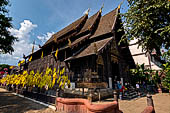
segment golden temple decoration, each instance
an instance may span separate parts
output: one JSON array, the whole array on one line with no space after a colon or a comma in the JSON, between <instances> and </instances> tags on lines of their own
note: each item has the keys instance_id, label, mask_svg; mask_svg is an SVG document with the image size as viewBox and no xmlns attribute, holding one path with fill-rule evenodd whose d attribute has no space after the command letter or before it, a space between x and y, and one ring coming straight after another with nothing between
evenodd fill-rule
<instances>
[{"instance_id":1,"label":"golden temple decoration","mask_svg":"<svg viewBox=\"0 0 170 113\"><path fill-rule=\"evenodd\" d=\"M90 8L88 8L88 9L85 13L87 16L89 14Z\"/></svg>"},{"instance_id":2,"label":"golden temple decoration","mask_svg":"<svg viewBox=\"0 0 170 113\"><path fill-rule=\"evenodd\" d=\"M94 43L94 52L96 55L98 51L96 50L98 50L97 47L96 43Z\"/></svg>"},{"instance_id":3,"label":"golden temple decoration","mask_svg":"<svg viewBox=\"0 0 170 113\"><path fill-rule=\"evenodd\" d=\"M71 41L68 37L68 44L70 48L71 46Z\"/></svg>"},{"instance_id":4,"label":"golden temple decoration","mask_svg":"<svg viewBox=\"0 0 170 113\"><path fill-rule=\"evenodd\" d=\"M110 51L112 54L119 55L118 49L115 47L117 46L115 41L114 40L111 46L111 51Z\"/></svg>"},{"instance_id":5,"label":"golden temple decoration","mask_svg":"<svg viewBox=\"0 0 170 113\"><path fill-rule=\"evenodd\" d=\"M103 59L101 55L98 55L97 62L97 64L104 65Z\"/></svg>"},{"instance_id":6,"label":"golden temple decoration","mask_svg":"<svg viewBox=\"0 0 170 113\"><path fill-rule=\"evenodd\" d=\"M123 4L124 0L121 0L123 1L119 4L118 9L120 10L121 5Z\"/></svg>"},{"instance_id":7,"label":"golden temple decoration","mask_svg":"<svg viewBox=\"0 0 170 113\"><path fill-rule=\"evenodd\" d=\"M99 12L101 13L103 8L104 8L104 2Z\"/></svg>"},{"instance_id":8,"label":"golden temple decoration","mask_svg":"<svg viewBox=\"0 0 170 113\"><path fill-rule=\"evenodd\" d=\"M112 55L111 56L111 61L115 62L113 63L118 63L118 58L116 56Z\"/></svg>"}]
</instances>

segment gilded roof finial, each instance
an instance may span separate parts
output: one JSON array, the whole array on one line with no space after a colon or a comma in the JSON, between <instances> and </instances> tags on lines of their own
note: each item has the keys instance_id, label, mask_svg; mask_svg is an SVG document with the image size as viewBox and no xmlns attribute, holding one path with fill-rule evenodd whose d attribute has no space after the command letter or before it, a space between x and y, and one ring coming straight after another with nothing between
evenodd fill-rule
<instances>
[{"instance_id":1,"label":"gilded roof finial","mask_svg":"<svg viewBox=\"0 0 170 113\"><path fill-rule=\"evenodd\" d=\"M119 4L118 9L120 10L121 5L123 4L124 0L121 0L123 1Z\"/></svg>"},{"instance_id":2,"label":"gilded roof finial","mask_svg":"<svg viewBox=\"0 0 170 113\"><path fill-rule=\"evenodd\" d=\"M103 7L101 7L99 12L101 13L104 6L104 2L102 6Z\"/></svg>"},{"instance_id":3,"label":"gilded roof finial","mask_svg":"<svg viewBox=\"0 0 170 113\"><path fill-rule=\"evenodd\" d=\"M89 13L90 9L89 7L85 13L87 16Z\"/></svg>"}]
</instances>

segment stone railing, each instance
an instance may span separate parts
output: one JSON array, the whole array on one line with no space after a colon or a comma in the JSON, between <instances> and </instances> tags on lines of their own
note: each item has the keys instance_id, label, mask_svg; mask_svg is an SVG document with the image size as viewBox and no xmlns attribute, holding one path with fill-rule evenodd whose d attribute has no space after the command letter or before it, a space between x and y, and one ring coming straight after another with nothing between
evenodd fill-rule
<instances>
[{"instance_id":1,"label":"stone railing","mask_svg":"<svg viewBox=\"0 0 170 113\"><path fill-rule=\"evenodd\" d=\"M117 97L116 95L114 101L109 103L101 104L92 104L89 100L85 99L75 98L62 98L58 97L56 100L56 110L60 112L71 113L121 113L123 112L119 110L118 101L117 102Z\"/></svg>"}]
</instances>

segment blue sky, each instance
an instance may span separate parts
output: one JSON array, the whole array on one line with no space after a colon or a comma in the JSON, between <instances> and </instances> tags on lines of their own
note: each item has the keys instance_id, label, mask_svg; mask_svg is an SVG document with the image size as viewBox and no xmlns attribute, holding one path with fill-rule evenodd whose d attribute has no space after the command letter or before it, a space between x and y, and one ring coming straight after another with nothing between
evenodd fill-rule
<instances>
[{"instance_id":1,"label":"blue sky","mask_svg":"<svg viewBox=\"0 0 170 113\"><path fill-rule=\"evenodd\" d=\"M120 4L122 0L10 0L9 15L13 18L12 25L13 23L13 29L10 29L11 33L16 36L19 37L19 42L15 43L14 46L15 51L12 56L8 54L4 55L0 55L0 63L6 63L12 65L17 65L18 60L22 60L22 56L23 54L28 55L31 51L32 43L34 39L36 41L36 45L40 44L41 45L47 40L51 37L52 34L60 30L73 22L77 19L81 17L88 8L90 8L90 12L89 14L90 16L97 12L101 7L104 2L104 6L102 14L103 15L114 9ZM121 13L127 11L128 6L126 0L125 1L121 7ZM38 49L38 45L34 48Z\"/></svg>"}]
</instances>

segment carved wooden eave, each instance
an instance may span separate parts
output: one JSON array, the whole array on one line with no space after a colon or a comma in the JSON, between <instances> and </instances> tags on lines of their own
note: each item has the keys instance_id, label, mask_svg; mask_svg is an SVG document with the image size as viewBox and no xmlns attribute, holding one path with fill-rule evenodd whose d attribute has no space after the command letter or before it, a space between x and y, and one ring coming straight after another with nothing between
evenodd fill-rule
<instances>
[{"instance_id":1,"label":"carved wooden eave","mask_svg":"<svg viewBox=\"0 0 170 113\"><path fill-rule=\"evenodd\" d=\"M80 52L80 53L70 57L64 60L67 61L79 58L86 57L84 56L96 55L96 50L94 49L97 49L97 53L100 53L101 50L105 48L105 45L106 47L108 43L109 45L109 42L114 38L111 37L106 39L98 41L92 43ZM94 45L95 43L95 47Z\"/></svg>"},{"instance_id":2,"label":"carved wooden eave","mask_svg":"<svg viewBox=\"0 0 170 113\"><path fill-rule=\"evenodd\" d=\"M101 13L99 10L97 13L92 16L88 19L83 27L77 35L76 37L80 37L78 38L72 43L71 48L77 47L78 45L87 40L91 37L97 28L98 25L100 20L101 14ZM82 36L80 35L85 34L87 35Z\"/></svg>"},{"instance_id":3,"label":"carved wooden eave","mask_svg":"<svg viewBox=\"0 0 170 113\"><path fill-rule=\"evenodd\" d=\"M90 39L93 39L99 37L103 35L110 34L112 34L113 28L113 26L115 26L117 16L118 12L118 10L116 9L112 11L101 17L100 21L98 25L97 29L93 35L93 36L90 37Z\"/></svg>"}]
</instances>

